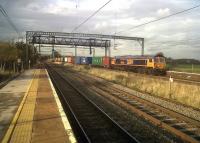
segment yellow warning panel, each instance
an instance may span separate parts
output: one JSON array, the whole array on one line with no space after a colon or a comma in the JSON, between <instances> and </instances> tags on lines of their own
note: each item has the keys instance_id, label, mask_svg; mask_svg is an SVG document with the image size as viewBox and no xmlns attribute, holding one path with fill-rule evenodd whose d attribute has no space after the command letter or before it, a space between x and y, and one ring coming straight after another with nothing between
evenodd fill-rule
<instances>
[{"instance_id":1,"label":"yellow warning panel","mask_svg":"<svg viewBox=\"0 0 200 143\"><path fill-rule=\"evenodd\" d=\"M38 86L38 82L39 78L40 70L36 70L35 73L34 77L20 105L16 114L15 115L3 140L2 143L12 142L13 143L27 143L31 141L32 126L34 113L36 99Z\"/></svg>"}]
</instances>

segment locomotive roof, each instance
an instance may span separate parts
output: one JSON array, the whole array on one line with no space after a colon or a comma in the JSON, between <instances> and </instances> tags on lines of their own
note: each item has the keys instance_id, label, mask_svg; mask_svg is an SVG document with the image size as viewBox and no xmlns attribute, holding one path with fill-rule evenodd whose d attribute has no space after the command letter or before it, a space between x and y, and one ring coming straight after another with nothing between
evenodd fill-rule
<instances>
[{"instance_id":1,"label":"locomotive roof","mask_svg":"<svg viewBox=\"0 0 200 143\"><path fill-rule=\"evenodd\" d=\"M149 58L154 58L156 56L152 55L142 55L144 56L138 55L126 55L122 56L116 56L113 58L117 58L115 59L120 58L128 58L126 59L131 58L136 58L140 59Z\"/></svg>"}]
</instances>

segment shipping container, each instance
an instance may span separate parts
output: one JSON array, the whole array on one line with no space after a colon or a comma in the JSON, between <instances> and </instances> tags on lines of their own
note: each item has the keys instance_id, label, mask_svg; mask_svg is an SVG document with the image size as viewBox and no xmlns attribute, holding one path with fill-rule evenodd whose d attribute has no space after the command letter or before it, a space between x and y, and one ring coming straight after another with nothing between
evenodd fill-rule
<instances>
[{"instance_id":1,"label":"shipping container","mask_svg":"<svg viewBox=\"0 0 200 143\"><path fill-rule=\"evenodd\" d=\"M114 58L111 59L111 64L114 65L116 63L116 59Z\"/></svg>"},{"instance_id":2,"label":"shipping container","mask_svg":"<svg viewBox=\"0 0 200 143\"><path fill-rule=\"evenodd\" d=\"M74 64L75 64L75 56L71 56L71 63ZM69 63L69 58L68 61Z\"/></svg>"},{"instance_id":3,"label":"shipping container","mask_svg":"<svg viewBox=\"0 0 200 143\"><path fill-rule=\"evenodd\" d=\"M87 58L85 57L81 57L81 64L87 64Z\"/></svg>"},{"instance_id":4,"label":"shipping container","mask_svg":"<svg viewBox=\"0 0 200 143\"><path fill-rule=\"evenodd\" d=\"M80 56L76 56L75 59L75 64L81 64L81 57Z\"/></svg>"},{"instance_id":5,"label":"shipping container","mask_svg":"<svg viewBox=\"0 0 200 143\"><path fill-rule=\"evenodd\" d=\"M81 57L81 64L88 64L86 65L92 64L92 57Z\"/></svg>"},{"instance_id":6,"label":"shipping container","mask_svg":"<svg viewBox=\"0 0 200 143\"><path fill-rule=\"evenodd\" d=\"M64 62L68 62L68 57L64 57Z\"/></svg>"},{"instance_id":7,"label":"shipping container","mask_svg":"<svg viewBox=\"0 0 200 143\"><path fill-rule=\"evenodd\" d=\"M67 63L72 63L72 58L74 57L68 56L67 59Z\"/></svg>"},{"instance_id":8,"label":"shipping container","mask_svg":"<svg viewBox=\"0 0 200 143\"><path fill-rule=\"evenodd\" d=\"M103 66L103 58L101 57L93 57L92 60L92 65L98 65Z\"/></svg>"},{"instance_id":9,"label":"shipping container","mask_svg":"<svg viewBox=\"0 0 200 143\"><path fill-rule=\"evenodd\" d=\"M92 57L87 57L87 64L92 64Z\"/></svg>"},{"instance_id":10,"label":"shipping container","mask_svg":"<svg viewBox=\"0 0 200 143\"><path fill-rule=\"evenodd\" d=\"M109 67L110 65L110 57L103 57L103 64L105 67Z\"/></svg>"}]
</instances>

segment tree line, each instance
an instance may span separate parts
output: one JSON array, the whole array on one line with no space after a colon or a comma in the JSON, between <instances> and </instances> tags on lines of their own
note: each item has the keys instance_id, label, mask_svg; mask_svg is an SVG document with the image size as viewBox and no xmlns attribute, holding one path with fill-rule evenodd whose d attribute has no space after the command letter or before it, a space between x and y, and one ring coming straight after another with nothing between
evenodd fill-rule
<instances>
[{"instance_id":1,"label":"tree line","mask_svg":"<svg viewBox=\"0 0 200 143\"><path fill-rule=\"evenodd\" d=\"M8 71L10 72L20 70L23 68L28 68L27 64L29 64L26 62L30 60L30 64L33 65L36 63L38 56L38 54L36 48L32 45L27 44L23 42L10 43L6 42L0 42L0 70L3 71ZM26 60L26 57L27 51L28 53L28 60ZM27 47L28 49L28 51L26 49Z\"/></svg>"}]
</instances>

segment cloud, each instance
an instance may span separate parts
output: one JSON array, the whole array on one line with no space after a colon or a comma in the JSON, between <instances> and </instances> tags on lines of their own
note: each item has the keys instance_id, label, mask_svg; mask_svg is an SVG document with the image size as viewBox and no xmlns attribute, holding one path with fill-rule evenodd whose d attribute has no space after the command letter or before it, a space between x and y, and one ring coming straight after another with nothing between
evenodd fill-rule
<instances>
[{"instance_id":1,"label":"cloud","mask_svg":"<svg viewBox=\"0 0 200 143\"><path fill-rule=\"evenodd\" d=\"M141 27L132 30L128 30L127 29L158 18L189 8L195 5L197 5L198 1L182 0L173 0L168 1L158 0L114 0L80 28L77 32L95 33L104 34L113 34L120 31L127 30L119 35L145 37L145 54L155 54L156 52L163 51L167 56L171 56L175 58L186 57L191 57L200 59L200 55L196 54L200 52L200 44L198 39L200 38L200 31L199 27L200 23L200 16L199 9L195 9L187 13L178 15L164 20ZM83 21L102 5L108 1L106 0L82 0L80 1L70 0L6 0L0 0L1 3L7 11L11 19L21 32L23 33L28 30L56 31L61 32L71 32L72 29ZM117 51L112 49L113 55L126 54L140 54L140 45L134 41L117 41L118 45ZM0 39L10 39L15 38L16 34L2 15L0 15ZM99 50L99 54L103 54L104 50Z\"/></svg>"},{"instance_id":2,"label":"cloud","mask_svg":"<svg viewBox=\"0 0 200 143\"><path fill-rule=\"evenodd\" d=\"M157 13L158 15L164 17L162 16L166 16L170 14L170 9L168 8L163 8L165 9L161 9L157 10Z\"/></svg>"}]
</instances>

